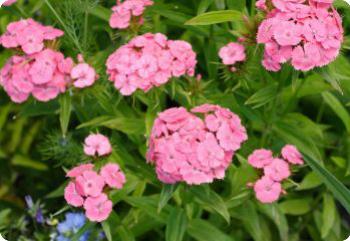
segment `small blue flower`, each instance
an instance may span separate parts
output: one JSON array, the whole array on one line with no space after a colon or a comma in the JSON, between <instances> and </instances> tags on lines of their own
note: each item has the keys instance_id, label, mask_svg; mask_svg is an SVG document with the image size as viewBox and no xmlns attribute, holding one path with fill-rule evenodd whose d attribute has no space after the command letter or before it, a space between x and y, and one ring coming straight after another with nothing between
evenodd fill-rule
<instances>
[{"instance_id":1,"label":"small blue flower","mask_svg":"<svg viewBox=\"0 0 350 241\"><path fill-rule=\"evenodd\" d=\"M58 224L57 229L59 235L57 236L56 241L70 241L74 234L75 234L83 227L86 222L86 218L84 214L82 213L67 213L65 216L65 220ZM79 239L79 241L87 241L89 237L89 232L85 232Z\"/></svg>"}]
</instances>

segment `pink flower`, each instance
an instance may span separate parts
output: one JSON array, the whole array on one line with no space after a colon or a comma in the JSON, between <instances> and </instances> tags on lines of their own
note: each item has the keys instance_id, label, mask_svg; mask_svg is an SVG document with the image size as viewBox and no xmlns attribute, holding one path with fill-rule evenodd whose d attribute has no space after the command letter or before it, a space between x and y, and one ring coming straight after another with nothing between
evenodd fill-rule
<instances>
[{"instance_id":1,"label":"pink flower","mask_svg":"<svg viewBox=\"0 0 350 241\"><path fill-rule=\"evenodd\" d=\"M15 56L11 57L0 72L0 85L2 85L9 96L10 96L11 100L17 103L21 103L27 100L32 93L35 99L45 102L53 99L66 90L70 78L65 69L62 69L63 63L69 68L70 59L65 59L61 53L48 49L43 50L30 56L25 55L23 56Z\"/></svg>"},{"instance_id":2,"label":"pink flower","mask_svg":"<svg viewBox=\"0 0 350 241\"><path fill-rule=\"evenodd\" d=\"M265 20L260 24L257 35L257 42L265 45L265 49L264 58L262 63L265 68L270 71L280 71L282 63L287 63L291 58L291 65L297 70L308 71L316 67L321 67L326 65L335 60L339 53L343 39L344 32L341 19L338 13L331 6L333 0L273 0L272 3L276 8L269 12Z\"/></svg>"},{"instance_id":3,"label":"pink flower","mask_svg":"<svg viewBox=\"0 0 350 241\"><path fill-rule=\"evenodd\" d=\"M263 203L272 203L276 201L277 201L280 196L282 191L282 187L280 183L276 182L265 176L259 180L255 183L254 188L255 193L258 200Z\"/></svg>"},{"instance_id":4,"label":"pink flower","mask_svg":"<svg viewBox=\"0 0 350 241\"><path fill-rule=\"evenodd\" d=\"M9 6L15 3L17 0L8 0L4 2L3 5L5 6Z\"/></svg>"},{"instance_id":5,"label":"pink flower","mask_svg":"<svg viewBox=\"0 0 350 241\"><path fill-rule=\"evenodd\" d=\"M100 156L104 156L110 154L112 151L112 147L107 137L101 134L91 134L85 139L84 146L84 153L89 156L96 156L94 155Z\"/></svg>"},{"instance_id":6,"label":"pink flower","mask_svg":"<svg viewBox=\"0 0 350 241\"><path fill-rule=\"evenodd\" d=\"M120 170L118 165L116 164L107 164L101 169L100 174L103 178L106 184L112 188L120 189L122 188L126 181L126 179L124 173Z\"/></svg>"},{"instance_id":7,"label":"pink flower","mask_svg":"<svg viewBox=\"0 0 350 241\"><path fill-rule=\"evenodd\" d=\"M95 222L101 222L107 219L112 211L113 205L113 203L108 199L107 195L103 194L98 195L100 196L94 197L88 197L84 203L84 207L86 211L86 216L90 221Z\"/></svg>"},{"instance_id":8,"label":"pink flower","mask_svg":"<svg viewBox=\"0 0 350 241\"><path fill-rule=\"evenodd\" d=\"M82 196L78 191L75 183L71 181L67 186L64 191L64 197L68 204L69 204L75 207L79 207L83 206L84 202L84 200Z\"/></svg>"},{"instance_id":9,"label":"pink flower","mask_svg":"<svg viewBox=\"0 0 350 241\"><path fill-rule=\"evenodd\" d=\"M190 185L198 185L204 183L210 183L217 179L224 179L225 173L231 162L234 151L238 150L247 137L245 128L241 124L240 118L229 110L215 105L206 104L192 109L191 113L184 108L172 108L160 113L154 123L151 135L149 149L147 155L148 162L155 164L158 177L162 182L172 184L183 181ZM203 120L194 114L199 113L204 116Z\"/></svg>"},{"instance_id":10,"label":"pink flower","mask_svg":"<svg viewBox=\"0 0 350 241\"><path fill-rule=\"evenodd\" d=\"M258 149L260 150L255 150L248 158L248 163L252 166L256 168L263 168L267 166L272 163L273 159L273 155L272 151L264 149Z\"/></svg>"},{"instance_id":11,"label":"pink flower","mask_svg":"<svg viewBox=\"0 0 350 241\"><path fill-rule=\"evenodd\" d=\"M303 165L304 163L303 159L301 154L295 146L291 145L287 145L283 147L282 152L282 157L287 161L292 164L299 165Z\"/></svg>"},{"instance_id":12,"label":"pink flower","mask_svg":"<svg viewBox=\"0 0 350 241\"><path fill-rule=\"evenodd\" d=\"M274 31L274 35L273 35L275 39L279 45L284 46L297 45L302 39L299 32L299 28L293 23L288 21L281 21L280 23L275 26Z\"/></svg>"},{"instance_id":13,"label":"pink flower","mask_svg":"<svg viewBox=\"0 0 350 241\"><path fill-rule=\"evenodd\" d=\"M92 171L94 167L94 165L92 164L83 164L81 165L76 167L72 169L68 172L67 172L66 176L71 178L75 178L83 174L83 172L88 171Z\"/></svg>"},{"instance_id":14,"label":"pink flower","mask_svg":"<svg viewBox=\"0 0 350 241\"><path fill-rule=\"evenodd\" d=\"M32 19L27 19L14 22L10 23L7 27L7 31L0 37L0 43L6 48L14 48L19 47L27 54L32 54L40 52L44 49L44 40L53 40L63 35L63 32L50 26L44 26L37 22ZM16 1L8 1L4 3L4 5L8 4L7 6L14 3Z\"/></svg>"},{"instance_id":15,"label":"pink flower","mask_svg":"<svg viewBox=\"0 0 350 241\"><path fill-rule=\"evenodd\" d=\"M112 8L113 12L109 21L111 27L114 28L121 29L125 29L129 27L133 19L137 20L138 17L138 22L139 24L143 24L142 17L146 7L152 5L153 5L153 1L133 0L125 0Z\"/></svg>"},{"instance_id":16,"label":"pink flower","mask_svg":"<svg viewBox=\"0 0 350 241\"><path fill-rule=\"evenodd\" d=\"M267 0L258 0L256 3L256 7L260 10L266 11L267 10L266 1Z\"/></svg>"},{"instance_id":17,"label":"pink flower","mask_svg":"<svg viewBox=\"0 0 350 241\"><path fill-rule=\"evenodd\" d=\"M135 37L131 41L114 52L108 59L106 65L109 78L114 84L115 87L120 91L122 95L130 95L138 89L148 92L152 87L157 87L168 82L173 77L179 77L186 74L190 76L194 76L194 70L197 62L195 53L194 53L190 44L184 41L177 41L167 40L166 36L160 33L154 34L149 33Z\"/></svg>"},{"instance_id":18,"label":"pink flower","mask_svg":"<svg viewBox=\"0 0 350 241\"><path fill-rule=\"evenodd\" d=\"M265 175L266 176L275 181L279 182L289 177L291 174L288 163L281 159L277 158L275 158L270 164L264 167L264 171Z\"/></svg>"},{"instance_id":19,"label":"pink flower","mask_svg":"<svg viewBox=\"0 0 350 241\"><path fill-rule=\"evenodd\" d=\"M245 49L243 45L236 43L232 42L228 44L220 49L219 54L220 57L225 65L233 65L237 62L244 61L246 58Z\"/></svg>"},{"instance_id":20,"label":"pink flower","mask_svg":"<svg viewBox=\"0 0 350 241\"><path fill-rule=\"evenodd\" d=\"M78 190L81 190L81 193L85 196L90 196L95 197L99 196L102 192L105 185L104 179L94 171L86 171L76 178L76 185Z\"/></svg>"},{"instance_id":21,"label":"pink flower","mask_svg":"<svg viewBox=\"0 0 350 241\"><path fill-rule=\"evenodd\" d=\"M71 70L71 78L76 81L74 81L73 85L78 88L83 88L88 87L93 85L96 79L96 73L94 69L89 65L85 63L81 63L77 65Z\"/></svg>"}]
</instances>

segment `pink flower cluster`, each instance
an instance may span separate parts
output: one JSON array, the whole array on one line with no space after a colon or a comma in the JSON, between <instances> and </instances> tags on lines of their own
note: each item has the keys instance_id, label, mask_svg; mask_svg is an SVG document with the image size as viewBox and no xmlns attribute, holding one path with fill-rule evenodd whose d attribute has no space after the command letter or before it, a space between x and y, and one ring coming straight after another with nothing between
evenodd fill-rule
<instances>
[{"instance_id":1,"label":"pink flower cluster","mask_svg":"<svg viewBox=\"0 0 350 241\"><path fill-rule=\"evenodd\" d=\"M44 26L32 19L28 19L10 23L7 27L7 32L0 37L0 43L6 48L18 48L23 51L23 55L15 55L11 57L0 71L0 84L14 102L21 103L25 101L32 95L35 99L45 102L53 99L65 91L67 87L71 84L77 88L83 88L92 85L98 77L95 71L90 65L83 62L82 56L79 63L75 67L72 58L65 58L63 54L49 48L45 48L45 41L52 41L64 34L63 32L50 26Z\"/></svg>"},{"instance_id":2,"label":"pink flower cluster","mask_svg":"<svg viewBox=\"0 0 350 241\"><path fill-rule=\"evenodd\" d=\"M17 0L8 0L4 2L3 5L5 6L9 6L15 3Z\"/></svg>"},{"instance_id":3,"label":"pink flower cluster","mask_svg":"<svg viewBox=\"0 0 350 241\"><path fill-rule=\"evenodd\" d=\"M245 61L246 59L245 49L243 45L238 43L237 43L232 42L228 44L220 49L219 54L220 58L221 58L224 65L226 65L231 66L231 70L232 72L236 71L236 68L232 66L238 62Z\"/></svg>"},{"instance_id":4,"label":"pink flower cluster","mask_svg":"<svg viewBox=\"0 0 350 241\"><path fill-rule=\"evenodd\" d=\"M68 204L74 207L83 207L86 212L86 216L90 221L97 222L101 222L107 219L112 211L113 205L104 191L106 185L110 188L117 189L121 189L126 181L124 173L122 172L117 164L108 164L102 167L99 174L94 169L94 164L84 164L74 168L67 173L67 177L71 179L64 192L64 197Z\"/></svg>"},{"instance_id":5,"label":"pink flower cluster","mask_svg":"<svg viewBox=\"0 0 350 241\"><path fill-rule=\"evenodd\" d=\"M94 155L100 156L104 156L110 154L112 151L112 147L108 138L105 136L101 134L91 134L85 139L84 146L84 153L89 156L96 156Z\"/></svg>"},{"instance_id":6,"label":"pink flower cluster","mask_svg":"<svg viewBox=\"0 0 350 241\"><path fill-rule=\"evenodd\" d=\"M16 55L11 57L0 72L0 84L10 97L13 102L21 103L27 100L31 94L38 100L45 102L55 98L66 90L66 86L70 79L70 72L73 65L73 62L71 58L64 58L63 54L50 49L46 49L30 56L27 55L21 56Z\"/></svg>"},{"instance_id":7,"label":"pink flower cluster","mask_svg":"<svg viewBox=\"0 0 350 241\"><path fill-rule=\"evenodd\" d=\"M23 52L29 55L32 54L37 53L44 49L45 46L44 43L45 40L54 40L64 34L64 32L58 29L56 29L50 26L44 26L37 22L32 19L27 19L14 22L10 23L7 27L7 31L0 37L0 44L7 48L22 48Z\"/></svg>"},{"instance_id":8,"label":"pink flower cluster","mask_svg":"<svg viewBox=\"0 0 350 241\"><path fill-rule=\"evenodd\" d=\"M262 178L257 181L254 185L254 189L257 199L263 203L271 203L277 201L280 196L283 192L281 182L286 179L291 175L290 164L295 165L302 165L304 162L302 156L295 146L291 145L286 145L282 150L282 158L277 158L273 157L272 151L264 149L255 150L248 158L248 163L254 167L263 170L264 174Z\"/></svg>"},{"instance_id":9,"label":"pink flower cluster","mask_svg":"<svg viewBox=\"0 0 350 241\"><path fill-rule=\"evenodd\" d=\"M120 91L122 95L130 95L138 89L140 89L146 92L154 86L159 86L168 82L171 77L179 77L186 74L194 77L196 62L196 55L189 43L179 40L168 40L165 35L158 33L156 34L148 33L141 36L134 37L131 41L114 52L107 60L107 72L111 81L114 82L114 86Z\"/></svg>"},{"instance_id":10,"label":"pink flower cluster","mask_svg":"<svg viewBox=\"0 0 350 241\"><path fill-rule=\"evenodd\" d=\"M246 129L242 126L240 118L229 110L216 105L205 104L188 111L184 108L171 108L159 114L154 124L149 142L149 149L147 155L148 162L155 164L158 177L160 181L170 184L183 181L190 185L198 185L204 183L211 183L215 179L223 179L226 171L230 164L234 153L240 148L242 143L247 140ZM202 115L203 119L197 116Z\"/></svg>"},{"instance_id":11,"label":"pink flower cluster","mask_svg":"<svg viewBox=\"0 0 350 241\"><path fill-rule=\"evenodd\" d=\"M132 21L134 21L138 23L138 24L142 24L143 20L142 16L147 6L149 6L153 5L153 1L151 0L126 0L121 3L120 1L117 1L117 5L112 8L113 13L112 14L109 22L111 27L114 28L121 29L125 29L129 27Z\"/></svg>"},{"instance_id":12,"label":"pink flower cluster","mask_svg":"<svg viewBox=\"0 0 350 241\"><path fill-rule=\"evenodd\" d=\"M343 37L342 20L338 13L331 5L334 0L309 0L307 3L306 0L272 0L272 3L275 8L267 14L267 18L263 21L259 27L257 35L257 42L265 44L265 50L263 62L263 66L270 71L279 71L281 68L281 64L290 61L293 67L298 70L305 71L311 70L315 67L321 67L326 65L335 60L339 53ZM261 9L266 9L263 0L259 0L257 6Z\"/></svg>"}]
</instances>

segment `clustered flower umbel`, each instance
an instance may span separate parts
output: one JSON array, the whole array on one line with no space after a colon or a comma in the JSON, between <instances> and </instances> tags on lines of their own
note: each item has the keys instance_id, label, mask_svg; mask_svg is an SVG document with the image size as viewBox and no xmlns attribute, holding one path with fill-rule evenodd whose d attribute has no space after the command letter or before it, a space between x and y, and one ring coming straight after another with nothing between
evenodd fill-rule
<instances>
[{"instance_id":1,"label":"clustered flower umbel","mask_svg":"<svg viewBox=\"0 0 350 241\"><path fill-rule=\"evenodd\" d=\"M118 0L117 5L112 8L113 13L112 14L110 18L109 23L112 28L123 29L125 29L129 27L132 22L134 22L138 24L142 24L143 22L143 18L142 16L147 6L149 6L153 5L153 1L151 0L126 0L122 2Z\"/></svg>"},{"instance_id":2,"label":"clustered flower umbel","mask_svg":"<svg viewBox=\"0 0 350 241\"><path fill-rule=\"evenodd\" d=\"M266 18L260 25L257 36L257 42L265 45L265 50L263 62L263 66L270 71L279 71L281 68L281 64L290 61L292 65L296 70L307 71L317 67L321 67L326 65L335 60L339 53L343 37L342 19L336 10L332 6L333 0L272 0L273 7L275 8L268 12ZM264 0L257 1L258 8L268 10Z\"/></svg>"},{"instance_id":3,"label":"clustered flower umbel","mask_svg":"<svg viewBox=\"0 0 350 241\"><path fill-rule=\"evenodd\" d=\"M11 57L0 71L0 84L5 90L13 102L21 103L27 100L31 94L32 96L39 101L45 102L54 99L61 93L65 92L67 87L71 84L77 88L81 88L91 86L97 78L95 71L92 67L85 63L81 62L74 66L73 58L65 58L63 54L50 48L45 47L46 41L53 41L64 34L63 32L50 26L45 26L31 19L27 19L11 23L7 26L7 30L0 38L0 44L6 48L17 49L21 52ZM78 58L82 61L82 56Z\"/></svg>"},{"instance_id":4,"label":"clustered flower umbel","mask_svg":"<svg viewBox=\"0 0 350 241\"><path fill-rule=\"evenodd\" d=\"M241 44L233 42L230 43L222 47L219 52L219 56L222 60L223 64L229 66L231 71L234 72L236 71L236 67L234 66L237 62L241 62L246 60L246 58L245 47Z\"/></svg>"},{"instance_id":5,"label":"clustered flower umbel","mask_svg":"<svg viewBox=\"0 0 350 241\"><path fill-rule=\"evenodd\" d=\"M304 162L301 154L294 145L286 145L282 150L282 158L278 158L274 157L272 151L264 149L259 149L254 151L248 158L248 163L255 168L262 169L264 174L254 185L254 190L257 198L260 202L265 203L272 203L278 200L283 191L281 183L291 175L290 165L302 165Z\"/></svg>"},{"instance_id":6,"label":"clustered flower umbel","mask_svg":"<svg viewBox=\"0 0 350 241\"><path fill-rule=\"evenodd\" d=\"M114 82L114 86L120 91L122 95L130 95L138 89L140 89L146 92L155 86L159 86L168 82L171 77L179 77L186 74L194 77L196 62L197 64L196 55L191 46L188 42L180 40L168 40L166 36L160 33L153 34L148 33L143 35L135 37L131 41L114 52L107 60L107 71L110 81Z\"/></svg>"},{"instance_id":7,"label":"clustered flower umbel","mask_svg":"<svg viewBox=\"0 0 350 241\"><path fill-rule=\"evenodd\" d=\"M120 189L124 186L126 179L124 174L119 167L119 165L114 163L108 163L101 168L99 172L95 171L95 166L92 164L83 164L74 168L65 175L70 178L70 181L65 189L64 196L68 204L74 207L83 207L85 210L86 216L90 221L97 222L101 222L107 219L112 211L113 203L108 198L105 187L107 186L113 189ZM96 135L92 135L86 138L84 146L84 152L88 155L92 155L103 156L111 153L112 149L107 137L98 134ZM100 139L102 142L98 143Z\"/></svg>"},{"instance_id":8,"label":"clustered flower umbel","mask_svg":"<svg viewBox=\"0 0 350 241\"><path fill-rule=\"evenodd\" d=\"M149 149L147 155L147 159L149 163L155 164L156 168L156 172L160 181L169 184L173 184L179 182L185 182L190 185L197 185L205 183L211 183L215 179L223 179L227 168L231 164L234 153L240 148L242 143L247 140L246 130L242 124L240 118L229 110L216 105L205 104L188 111L182 107L169 109L159 114L154 124L149 142Z\"/></svg>"}]
</instances>

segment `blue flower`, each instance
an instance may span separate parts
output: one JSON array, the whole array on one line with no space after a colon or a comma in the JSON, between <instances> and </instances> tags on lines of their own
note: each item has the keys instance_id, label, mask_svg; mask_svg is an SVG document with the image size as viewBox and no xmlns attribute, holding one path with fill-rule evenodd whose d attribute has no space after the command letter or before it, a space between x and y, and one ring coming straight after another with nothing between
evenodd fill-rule
<instances>
[{"instance_id":1,"label":"blue flower","mask_svg":"<svg viewBox=\"0 0 350 241\"><path fill-rule=\"evenodd\" d=\"M82 213L67 213L65 216L65 220L58 224L57 229L59 235L57 236L56 241L70 241L74 234L75 234L83 227L86 222L86 218L84 214ZM79 241L87 241L89 237L89 232L85 232L80 238Z\"/></svg>"}]
</instances>

